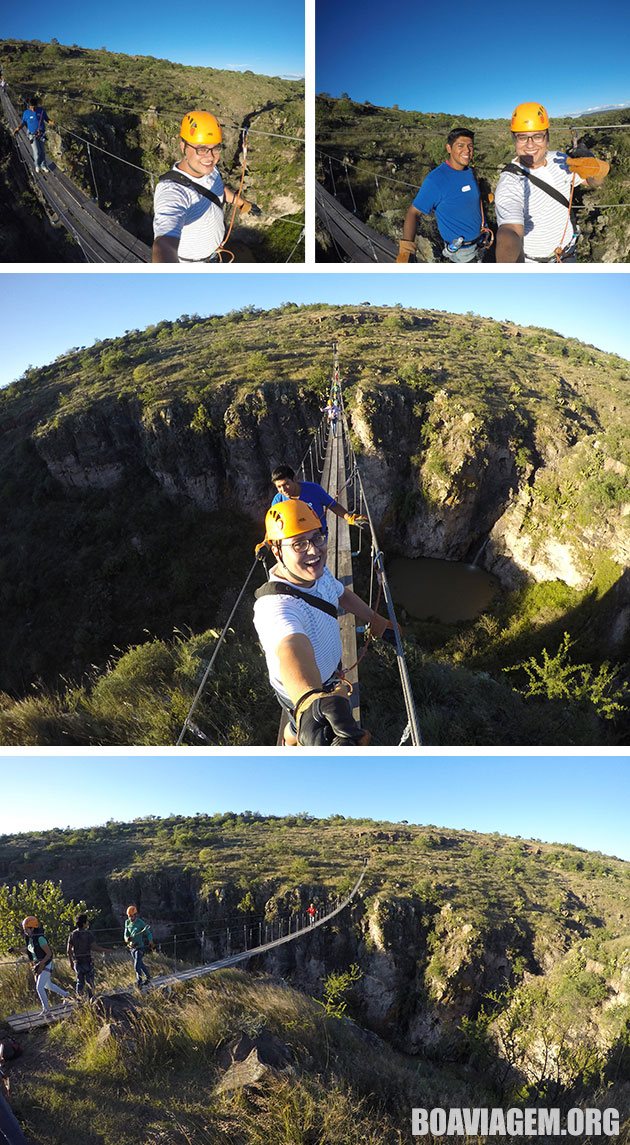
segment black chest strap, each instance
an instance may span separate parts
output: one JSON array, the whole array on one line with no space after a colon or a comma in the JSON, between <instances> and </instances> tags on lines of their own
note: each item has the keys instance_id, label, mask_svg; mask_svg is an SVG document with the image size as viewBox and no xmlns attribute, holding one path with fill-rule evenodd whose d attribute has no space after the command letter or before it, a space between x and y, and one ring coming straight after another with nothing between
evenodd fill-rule
<instances>
[{"instance_id":1,"label":"black chest strap","mask_svg":"<svg viewBox=\"0 0 630 1145\"><path fill-rule=\"evenodd\" d=\"M315 597L309 595L290 585L274 581L270 581L257 589L254 594L256 599L270 595L286 595L299 599L337 619L338 617L338 609L332 604Z\"/></svg>"},{"instance_id":2,"label":"black chest strap","mask_svg":"<svg viewBox=\"0 0 630 1145\"><path fill-rule=\"evenodd\" d=\"M528 170L517 164L509 163L503 169L504 172L515 173L530 181L534 185L546 193L555 200L561 204L568 210L570 206L569 200L558 190L539 179Z\"/></svg>"},{"instance_id":3,"label":"black chest strap","mask_svg":"<svg viewBox=\"0 0 630 1145\"><path fill-rule=\"evenodd\" d=\"M173 182L193 189L199 194L209 200L223 211L223 202L214 192L196 183L190 179L183 173L174 169L172 169L159 177L158 183L167 182Z\"/></svg>"}]
</instances>

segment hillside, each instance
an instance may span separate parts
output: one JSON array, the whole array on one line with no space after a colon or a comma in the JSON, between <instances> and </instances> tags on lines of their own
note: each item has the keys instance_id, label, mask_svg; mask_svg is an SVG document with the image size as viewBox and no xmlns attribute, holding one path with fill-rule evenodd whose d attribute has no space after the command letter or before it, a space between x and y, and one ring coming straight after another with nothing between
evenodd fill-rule
<instances>
[{"instance_id":1,"label":"hillside","mask_svg":"<svg viewBox=\"0 0 630 1145\"><path fill-rule=\"evenodd\" d=\"M227 183L238 187L241 170L240 129L250 128L245 192L263 208L263 218L238 227L238 241L248 248L254 261L285 261L298 238L304 207L303 83L244 72L184 66L169 61L35 41L1 40L0 59L11 99L21 114L23 100L35 87L57 129L49 129L48 151L53 159L82 189L131 232L149 244L152 240L152 179L167 170L177 156L179 125L184 112L200 105L215 113L224 127L224 148L221 169ZM26 261L41 231L31 223L26 235L16 219L4 222L20 255L12 261ZM16 158L5 172L0 190L8 204L15 200L15 185L20 178L21 163ZM85 143L94 143L88 163ZM99 146L125 162L98 151Z\"/></svg>"},{"instance_id":2,"label":"hillside","mask_svg":"<svg viewBox=\"0 0 630 1145\"><path fill-rule=\"evenodd\" d=\"M115 736L168 736L181 721L200 663L216 636L209 628L224 622L248 569L268 502L270 469L281 460L299 461L317 424L330 370L332 341L339 340L347 415L378 533L387 554L481 562L503 585L489 615L458 625L409 621L409 650L435 738L473 735L458 742L554 742L575 734L580 742L615 742L615 721L593 722L589 702L582 714L518 694L524 679L502 671L547 648L554 654L567 631L575 643L570 656L598 673L604 660L622 661L628 633L627 582L628 362L550 331L435 311L289 304L265 313L248 308L220 318L191 315L70 352L0 391L0 465L9 474L0 501L0 553L7 638L0 656L0 686L6 694L0 714L1 742L33 742L59 732L57 700L48 695L37 729L25 727L22 699L35 706L42 683L58 694L68 681L85 683L133 644L146 646L123 658L110 686L127 694L140 680L152 708L158 676L170 696L151 732L141 716L135 733L120 726L121 705L91 711L89 730L73 717L61 718L73 742L142 742ZM219 717L218 742L247 742L276 715L244 607L232 653L260 707ZM379 712L380 678L392 671L386 648L365 660L366 704ZM355 568L358 592L369 578L369 553ZM86 693L66 696L71 710L85 713ZM191 333L199 345L193 372L187 354ZM398 727L398 707L384 722ZM464 705L464 724L453 712Z\"/></svg>"},{"instance_id":3,"label":"hillside","mask_svg":"<svg viewBox=\"0 0 630 1145\"><path fill-rule=\"evenodd\" d=\"M492 120L433 113L411 112L322 95L316 100L317 179L351 211L379 232L399 240L406 211L427 172L445 159L445 139L454 126L466 126L475 132L475 166L489 223L495 228L494 209L487 196L495 189L501 169L513 156L508 120ZM563 150L571 146L573 132L577 132L580 142L611 163L611 172L601 189L587 192L577 191L575 200L582 237L578 249L578 262L627 262L630 257L628 241L628 209L599 209L598 204L629 204L630 156L630 109L619 109L588 116L551 120L550 147ZM423 217L419 225L419 257L426 262L440 261L442 244L434 220ZM338 261L325 232L319 234L320 250L318 259ZM627 124L627 129L591 130L609 124Z\"/></svg>"},{"instance_id":4,"label":"hillside","mask_svg":"<svg viewBox=\"0 0 630 1145\"><path fill-rule=\"evenodd\" d=\"M360 855L368 856L368 874L359 898L329 926L250 963L250 973L223 972L202 983L69 1021L47 1035L46 1054L29 1037L18 1110L41 1144L70 1140L49 1135L46 1120L62 1093L69 1131L89 1110L90 1143L109 1133L126 1143L132 1129L121 1094L142 1085L148 1094L144 1109L156 1141L171 1111L173 1141L218 1141L229 1129L235 1141L404 1141L411 1105L613 1105L627 1118L629 1089L628 1020L630 878L626 862L563 844L400 823L293 816L280 818L249 813L139 820L83 830L37 832L0 838L0 875L9 886L24 878L61 880L65 898L86 899L98 941L111 945L129 899L136 898L165 950L176 933L189 935L187 960L199 964L202 931L205 958L220 957L230 933L293 914L313 901L319 908L349 887ZM2 1010L28 1000L13 971L1 970ZM231 1068L232 1055L242 1060L254 1049L270 1067L253 1078ZM125 979L114 952L99 970L101 984ZM334 1124L338 1117L338 1136L309 1136L309 1124ZM302 1136L283 1137L278 1128L285 1116ZM51 1080L73 1062L60 1091ZM232 1122L237 1099L244 1102L240 1127ZM249 1114L255 1107L260 1121L257 1130Z\"/></svg>"}]
</instances>

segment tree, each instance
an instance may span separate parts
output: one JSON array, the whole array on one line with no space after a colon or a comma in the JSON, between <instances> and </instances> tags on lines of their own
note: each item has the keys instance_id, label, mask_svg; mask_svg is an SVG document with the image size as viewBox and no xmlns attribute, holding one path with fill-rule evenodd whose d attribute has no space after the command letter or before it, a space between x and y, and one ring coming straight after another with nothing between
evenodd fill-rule
<instances>
[{"instance_id":1,"label":"tree","mask_svg":"<svg viewBox=\"0 0 630 1145\"><path fill-rule=\"evenodd\" d=\"M5 885L0 886L0 952L7 952L11 946L15 946L22 931L22 920L29 915L37 916L54 951L59 952L65 950L68 934L74 928L76 915L86 910L85 902L65 901L61 883L54 883L49 880L41 883L24 881L10 888Z\"/></svg>"},{"instance_id":2,"label":"tree","mask_svg":"<svg viewBox=\"0 0 630 1145\"><path fill-rule=\"evenodd\" d=\"M328 1017L343 1017L347 1008L348 1000L348 995L353 985L363 977L363 972L355 962L346 971L332 972L324 981L324 1000L322 1004Z\"/></svg>"},{"instance_id":3,"label":"tree","mask_svg":"<svg viewBox=\"0 0 630 1145\"><path fill-rule=\"evenodd\" d=\"M588 664L573 664L568 654L574 642L566 631L555 655L551 657L545 647L542 651L540 664L533 655L528 660L502 670L508 672L523 669L529 681L523 695L528 697L542 695L551 700L557 699L583 704L591 704L599 716L605 719L613 719L627 709L625 701L627 694L624 689L615 686L616 673L607 662L603 663L597 672Z\"/></svg>"}]
</instances>

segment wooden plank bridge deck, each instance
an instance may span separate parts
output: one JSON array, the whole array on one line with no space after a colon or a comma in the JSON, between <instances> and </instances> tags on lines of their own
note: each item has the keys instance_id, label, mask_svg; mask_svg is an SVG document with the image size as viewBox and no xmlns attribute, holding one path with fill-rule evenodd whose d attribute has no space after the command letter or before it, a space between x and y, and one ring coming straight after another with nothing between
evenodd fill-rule
<instances>
[{"instance_id":1,"label":"wooden plank bridge deck","mask_svg":"<svg viewBox=\"0 0 630 1145\"><path fill-rule=\"evenodd\" d=\"M340 249L347 255L350 262L379 263L395 263L398 248L398 244L392 239L379 233L364 223L339 203L320 183L316 183L315 197L317 217L331 237L335 246Z\"/></svg>"},{"instance_id":2,"label":"wooden plank bridge deck","mask_svg":"<svg viewBox=\"0 0 630 1145\"><path fill-rule=\"evenodd\" d=\"M97 263L149 263L151 259L151 249L104 212L88 197L53 163L48 175L39 175L35 172L30 144L24 130L19 133L15 141L40 196L44 201L49 212L59 220L83 252L86 261ZM0 104L10 129L14 130L20 124L20 119L6 92L0 89Z\"/></svg>"}]
</instances>

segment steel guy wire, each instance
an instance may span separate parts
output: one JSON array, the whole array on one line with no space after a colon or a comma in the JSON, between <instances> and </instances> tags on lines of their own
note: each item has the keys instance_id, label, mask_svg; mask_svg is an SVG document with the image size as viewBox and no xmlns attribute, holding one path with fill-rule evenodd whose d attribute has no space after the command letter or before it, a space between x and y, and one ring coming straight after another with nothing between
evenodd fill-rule
<instances>
[{"instance_id":1,"label":"steel guy wire","mask_svg":"<svg viewBox=\"0 0 630 1145\"><path fill-rule=\"evenodd\" d=\"M230 614L222 630L211 658L206 668L199 686L189 710L175 745L180 746L187 729L188 723L200 699L219 652L223 644L233 617L236 612L251 578L258 564L258 560L256 556Z\"/></svg>"}]
</instances>

